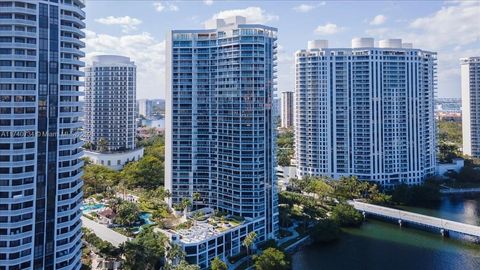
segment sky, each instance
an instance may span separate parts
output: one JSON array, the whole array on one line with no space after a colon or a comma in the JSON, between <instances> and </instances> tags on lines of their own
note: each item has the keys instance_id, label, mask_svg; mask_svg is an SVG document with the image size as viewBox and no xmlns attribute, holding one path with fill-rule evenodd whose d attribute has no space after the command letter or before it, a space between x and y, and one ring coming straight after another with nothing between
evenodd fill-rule
<instances>
[{"instance_id":1,"label":"sky","mask_svg":"<svg viewBox=\"0 0 480 270\"><path fill-rule=\"evenodd\" d=\"M377 41L386 38L401 38L406 42L412 42L415 48L438 52L438 97L460 97L460 69L459 58L480 55L480 1L300 1L246 1L212 0L168 1L87 0L86 39L87 63L92 56L100 54L117 54L130 57L137 65L137 98L165 98L165 38L168 31L175 29L203 29L206 21L216 18L221 18L237 15L246 16L248 23L259 23L278 28L278 91L293 91L295 78L294 65L294 51L306 48L308 40L319 39L329 39L329 47L350 47L352 37L373 37Z\"/></svg>"}]
</instances>

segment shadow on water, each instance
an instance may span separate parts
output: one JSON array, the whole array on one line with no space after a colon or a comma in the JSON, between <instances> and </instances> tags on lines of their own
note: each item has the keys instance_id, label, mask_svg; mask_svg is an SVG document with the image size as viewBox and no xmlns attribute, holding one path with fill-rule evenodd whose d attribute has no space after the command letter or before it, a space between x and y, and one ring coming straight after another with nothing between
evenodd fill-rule
<instances>
[{"instance_id":1,"label":"shadow on water","mask_svg":"<svg viewBox=\"0 0 480 270\"><path fill-rule=\"evenodd\" d=\"M320 270L324 269L343 270L418 270L480 270L480 244L460 240L456 238L444 238L438 233L427 232L410 228L401 228L395 224L370 219L359 228L344 229L341 237L337 242L326 245L314 245L306 247L293 255L293 270ZM462 198L448 197L443 199L437 209L413 208L407 209L416 212L477 225L480 209L480 198Z\"/></svg>"},{"instance_id":2,"label":"shadow on water","mask_svg":"<svg viewBox=\"0 0 480 270\"><path fill-rule=\"evenodd\" d=\"M399 228L398 226L380 221L369 221L360 228L344 230L341 239L334 243L326 245L313 245L305 248L293 255L293 270L347 269L351 270L356 269L374 270L378 269L399 270L430 270L472 270L480 269L480 246L474 244L452 239L445 239L438 235L407 228Z\"/></svg>"}]
</instances>

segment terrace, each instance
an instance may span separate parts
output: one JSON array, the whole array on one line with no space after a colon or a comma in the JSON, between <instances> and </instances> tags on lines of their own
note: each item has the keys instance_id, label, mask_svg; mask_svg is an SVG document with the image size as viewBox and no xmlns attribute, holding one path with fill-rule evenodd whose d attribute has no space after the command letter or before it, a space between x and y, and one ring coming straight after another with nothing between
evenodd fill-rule
<instances>
[{"instance_id":1,"label":"terrace","mask_svg":"<svg viewBox=\"0 0 480 270\"><path fill-rule=\"evenodd\" d=\"M173 229L163 230L165 232L171 235L178 235L181 242L188 244L201 242L219 235L223 234L223 233L247 222L244 218L235 216L227 216L219 214L213 214L213 210L206 208L208 209L202 209L189 213L189 216L186 221L180 224Z\"/></svg>"}]
</instances>

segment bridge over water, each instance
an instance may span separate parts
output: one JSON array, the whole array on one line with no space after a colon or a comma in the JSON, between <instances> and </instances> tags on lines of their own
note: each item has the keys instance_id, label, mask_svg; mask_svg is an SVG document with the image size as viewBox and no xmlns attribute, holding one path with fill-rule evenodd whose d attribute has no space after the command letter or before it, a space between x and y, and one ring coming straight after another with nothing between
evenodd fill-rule
<instances>
[{"instance_id":1,"label":"bridge over water","mask_svg":"<svg viewBox=\"0 0 480 270\"><path fill-rule=\"evenodd\" d=\"M407 224L412 224L436 230L444 236L448 236L450 232L454 232L465 235L477 237L480 237L480 227L472 225L440 218L405 211L392 208L375 205L358 201L348 201L354 208L363 213L364 216L369 215L381 217L397 221L400 226Z\"/></svg>"},{"instance_id":2,"label":"bridge over water","mask_svg":"<svg viewBox=\"0 0 480 270\"><path fill-rule=\"evenodd\" d=\"M474 193L480 193L480 188L451 188L445 187L444 189L440 189L440 192L443 194L457 194Z\"/></svg>"}]
</instances>

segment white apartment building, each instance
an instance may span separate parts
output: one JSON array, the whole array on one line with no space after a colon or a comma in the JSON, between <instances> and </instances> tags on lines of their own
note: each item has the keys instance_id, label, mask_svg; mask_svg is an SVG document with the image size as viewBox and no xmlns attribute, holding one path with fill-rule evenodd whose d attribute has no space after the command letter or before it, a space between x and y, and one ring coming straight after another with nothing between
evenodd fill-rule
<instances>
[{"instance_id":1,"label":"white apartment building","mask_svg":"<svg viewBox=\"0 0 480 270\"><path fill-rule=\"evenodd\" d=\"M95 146L98 152L100 147L99 143L102 138L107 143L106 148L103 152L109 152L130 150L135 149L135 142L136 126L135 122L136 112L136 65L127 57L115 55L101 55L93 57L91 64L85 68L85 140Z\"/></svg>"},{"instance_id":2,"label":"white apartment building","mask_svg":"<svg viewBox=\"0 0 480 270\"><path fill-rule=\"evenodd\" d=\"M76 0L66 1L21 1L2 1L0 6L0 269L81 269L81 229L82 171L80 130L82 125L78 118L82 115L79 99L82 73L79 69L84 66L83 58L85 18L84 1Z\"/></svg>"},{"instance_id":3,"label":"white apartment building","mask_svg":"<svg viewBox=\"0 0 480 270\"><path fill-rule=\"evenodd\" d=\"M286 128L288 128L293 127L294 123L294 92L282 92L281 95L281 127Z\"/></svg>"},{"instance_id":4,"label":"white apartment building","mask_svg":"<svg viewBox=\"0 0 480 270\"><path fill-rule=\"evenodd\" d=\"M91 64L86 68L85 89L85 118L84 125L85 129L84 138L91 146L89 150L85 152L85 156L91 159L94 164L104 165L116 170L122 169L124 165L130 161L136 161L143 156L143 149L137 149L135 144L136 136L136 65L127 57L115 55L100 55L94 57Z\"/></svg>"},{"instance_id":5,"label":"white apartment building","mask_svg":"<svg viewBox=\"0 0 480 270\"><path fill-rule=\"evenodd\" d=\"M381 40L376 47L372 38L358 38L352 40L352 48L328 48L328 40L318 40L309 42L308 49L296 52L296 101L295 124L297 175L300 177L308 175L321 175L337 178L344 176L356 176L360 179L372 181L388 186L400 183L417 184L435 173L436 159L436 131L434 113L434 99L436 91L436 53L412 48L412 44L402 43L401 39Z\"/></svg>"},{"instance_id":6,"label":"white apartment building","mask_svg":"<svg viewBox=\"0 0 480 270\"><path fill-rule=\"evenodd\" d=\"M147 119L151 117L153 112L153 100L143 99L139 99L141 100L137 100L137 104L138 112L139 115L144 117L147 118Z\"/></svg>"},{"instance_id":7,"label":"white apartment building","mask_svg":"<svg viewBox=\"0 0 480 270\"><path fill-rule=\"evenodd\" d=\"M200 192L204 206L223 211L229 214L243 217L250 222L244 226L256 231L259 242L276 236L278 229L278 205L275 169L275 133L272 104L275 85L276 45L277 29L257 24L247 24L245 17L234 17L227 19L219 19L205 30L174 30L167 37L166 116L166 141L165 186L172 193L171 204L179 203L183 198L191 198L194 192ZM206 268L211 260L216 256L225 257L224 249L218 248L219 242L214 242L205 249L186 249L188 261ZM240 247L232 247L231 240L226 240L224 246L228 245L230 250L238 251Z\"/></svg>"},{"instance_id":8,"label":"white apartment building","mask_svg":"<svg viewBox=\"0 0 480 270\"><path fill-rule=\"evenodd\" d=\"M480 57L470 57L461 59L461 78L462 100L462 123L463 145L463 153L476 158L480 158Z\"/></svg>"}]
</instances>

